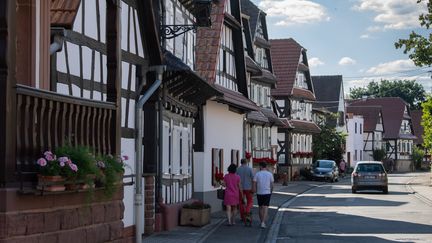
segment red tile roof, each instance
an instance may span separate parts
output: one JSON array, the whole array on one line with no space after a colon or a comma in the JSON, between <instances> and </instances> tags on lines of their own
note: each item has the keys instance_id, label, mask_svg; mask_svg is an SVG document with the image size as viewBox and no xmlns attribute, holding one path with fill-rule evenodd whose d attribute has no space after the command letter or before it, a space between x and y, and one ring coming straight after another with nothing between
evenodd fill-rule
<instances>
[{"instance_id":1,"label":"red tile roof","mask_svg":"<svg viewBox=\"0 0 432 243\"><path fill-rule=\"evenodd\" d=\"M314 93L313 93L309 90L297 88L293 88L292 91L292 97L294 97L307 100L314 101L316 100Z\"/></svg>"},{"instance_id":2,"label":"red tile roof","mask_svg":"<svg viewBox=\"0 0 432 243\"><path fill-rule=\"evenodd\" d=\"M77 12L81 2L80 0L51 0L51 5L50 16L51 26L64 27L70 29L72 28Z\"/></svg>"},{"instance_id":3,"label":"red tile roof","mask_svg":"<svg viewBox=\"0 0 432 243\"><path fill-rule=\"evenodd\" d=\"M212 23L211 27L205 28L198 28L197 33L196 56L196 70L200 76L204 78L208 82L212 84L215 83L216 74L216 70L217 60L219 56L220 42L221 34L224 18L224 5L226 1L214 1L212 7L211 19Z\"/></svg>"},{"instance_id":4,"label":"red tile roof","mask_svg":"<svg viewBox=\"0 0 432 243\"><path fill-rule=\"evenodd\" d=\"M282 39L270 40L271 46L271 52L273 69L278 81L277 82L277 89L272 89L271 94L274 96L289 96L292 94L292 90L294 83L298 67L301 54L303 47L291 38L287 39Z\"/></svg>"},{"instance_id":5,"label":"red tile roof","mask_svg":"<svg viewBox=\"0 0 432 243\"><path fill-rule=\"evenodd\" d=\"M356 106L377 107L381 106L384 128L384 139L395 139L400 138L400 129L404 115L405 108L407 107L407 103L399 97L384 97L382 98L372 98L355 100L350 103L350 106Z\"/></svg>"},{"instance_id":6,"label":"red tile roof","mask_svg":"<svg viewBox=\"0 0 432 243\"><path fill-rule=\"evenodd\" d=\"M421 110L414 110L416 111L411 111L411 116L413 128L413 131L414 135L418 138L413 142L416 144L423 144L423 137L424 129L422 125L421 126L422 112Z\"/></svg>"}]
</instances>

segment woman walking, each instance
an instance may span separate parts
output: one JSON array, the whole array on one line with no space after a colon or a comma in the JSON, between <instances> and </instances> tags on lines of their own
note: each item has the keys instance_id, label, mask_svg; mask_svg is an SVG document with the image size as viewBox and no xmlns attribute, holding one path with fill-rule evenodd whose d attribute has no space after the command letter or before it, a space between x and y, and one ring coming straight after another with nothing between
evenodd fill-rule
<instances>
[{"instance_id":1,"label":"woman walking","mask_svg":"<svg viewBox=\"0 0 432 243\"><path fill-rule=\"evenodd\" d=\"M226 207L227 216L228 220L228 225L234 225L235 223L235 218L237 206L239 205L240 197L242 197L242 191L240 185L240 176L236 174L237 167L235 164L231 164L228 168L229 173L224 176L224 182L226 189L225 188L224 204Z\"/></svg>"}]
</instances>

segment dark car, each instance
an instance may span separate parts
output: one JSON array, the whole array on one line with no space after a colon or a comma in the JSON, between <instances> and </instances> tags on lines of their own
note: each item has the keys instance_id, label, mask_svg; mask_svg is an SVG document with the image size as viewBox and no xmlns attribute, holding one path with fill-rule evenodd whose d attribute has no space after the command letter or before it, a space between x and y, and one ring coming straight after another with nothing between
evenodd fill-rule
<instances>
[{"instance_id":1,"label":"dark car","mask_svg":"<svg viewBox=\"0 0 432 243\"><path fill-rule=\"evenodd\" d=\"M335 161L331 160L318 160L314 162L312 170L312 178L315 179L320 179L332 182L337 181L338 181L339 176L339 172Z\"/></svg>"},{"instance_id":2,"label":"dark car","mask_svg":"<svg viewBox=\"0 0 432 243\"><path fill-rule=\"evenodd\" d=\"M359 161L356 165L353 172L351 177L352 187L352 193L356 193L359 190L380 190L387 195L388 191L388 181L387 174L384 167L382 163L378 161Z\"/></svg>"}]
</instances>

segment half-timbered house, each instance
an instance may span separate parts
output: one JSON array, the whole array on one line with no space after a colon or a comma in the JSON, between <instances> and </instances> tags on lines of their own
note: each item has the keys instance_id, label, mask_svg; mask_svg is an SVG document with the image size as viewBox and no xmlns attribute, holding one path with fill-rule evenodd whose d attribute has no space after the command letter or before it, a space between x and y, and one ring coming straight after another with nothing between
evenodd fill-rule
<instances>
[{"instance_id":1,"label":"half-timbered house","mask_svg":"<svg viewBox=\"0 0 432 243\"><path fill-rule=\"evenodd\" d=\"M99 192L95 192L96 201L89 201L86 193L73 191L56 193L45 192L36 188L37 160L45 150L53 150L63 144L90 146L95 153L117 155L121 154L120 140L122 121L121 113L122 95L128 100L131 90L121 89L121 70L120 27L122 16L120 12L122 1L66 1L62 0L42 1L0 1L0 81L2 88L0 135L1 139L0 180L0 241L5 242L30 241L36 242L62 242L72 238L78 242L103 242L123 238L123 187L113 197L105 198ZM144 58L131 58L137 54L125 59L125 63L142 64L142 68L148 68Z\"/></svg>"},{"instance_id":2,"label":"half-timbered house","mask_svg":"<svg viewBox=\"0 0 432 243\"><path fill-rule=\"evenodd\" d=\"M387 154L387 158L394 160L394 169L398 171L410 171L412 168L412 157L413 142L416 138L413 134L412 124L408 105L405 101L398 97L386 97L382 98L369 98L356 100L351 102L349 106L357 106L370 107L372 106L381 108L384 131L382 139L384 143L384 148Z\"/></svg>"},{"instance_id":3,"label":"half-timbered house","mask_svg":"<svg viewBox=\"0 0 432 243\"><path fill-rule=\"evenodd\" d=\"M223 95L207 101L199 108L204 114L196 121L195 132L194 169L194 193L196 197L212 205L212 211L217 211L221 209L220 201L216 199L216 190L219 186L216 181L214 176L216 172L225 172L230 163L238 164L244 152L245 116L246 112L259 109L248 97L244 51L244 47L242 39L242 31L240 5L240 0L214 1L212 9L212 28L202 28L197 31L197 39L196 52L197 56L196 71Z\"/></svg>"},{"instance_id":4,"label":"half-timbered house","mask_svg":"<svg viewBox=\"0 0 432 243\"><path fill-rule=\"evenodd\" d=\"M272 68L266 21L266 14L249 0L242 0L241 3L242 8L243 40L245 47L245 56L247 72L247 80L248 94L250 99L257 104L260 110L247 112L247 122L245 138L246 138L246 151L251 152L252 160L259 161L267 157L269 162L276 161L277 157L277 126L284 126L272 109L272 100L270 94L271 88L275 88L276 78L272 72Z\"/></svg>"},{"instance_id":5,"label":"half-timbered house","mask_svg":"<svg viewBox=\"0 0 432 243\"><path fill-rule=\"evenodd\" d=\"M193 156L196 144L200 144L200 139L194 139L195 132L205 126L201 121L203 114L202 105L206 103L207 99L223 95L200 77L196 71L196 49L197 41L196 34L197 28L210 26L211 0L202 1L164 0L154 6L156 18L161 21L158 27L161 40L161 46L162 64L166 67L158 93L151 98L144 107L144 173L146 180L146 195L156 195L150 200L146 200L147 209L145 213L146 227L151 228L146 232L150 233L153 230L168 230L179 224L178 215L182 205L193 197L195 189L193 183L195 173L193 168L195 163L201 163L201 161L195 162ZM194 125L200 127L194 129Z\"/></svg>"},{"instance_id":6,"label":"half-timbered house","mask_svg":"<svg viewBox=\"0 0 432 243\"><path fill-rule=\"evenodd\" d=\"M299 174L301 168L312 164L313 153L312 142L312 135L321 131L312 118L312 104L315 100L315 96L307 59L306 50L292 38L288 39L279 39L271 40L271 49L274 72L277 78L278 86L270 91L276 101L275 104L277 113L280 118L286 118L293 128L278 128L278 161L280 167L289 169L288 173L291 178Z\"/></svg>"}]
</instances>

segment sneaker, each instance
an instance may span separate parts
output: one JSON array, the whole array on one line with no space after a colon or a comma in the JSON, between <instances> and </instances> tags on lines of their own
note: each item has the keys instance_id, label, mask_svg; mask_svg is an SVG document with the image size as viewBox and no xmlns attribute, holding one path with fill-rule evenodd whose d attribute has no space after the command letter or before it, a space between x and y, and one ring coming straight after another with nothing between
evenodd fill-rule
<instances>
[{"instance_id":1,"label":"sneaker","mask_svg":"<svg viewBox=\"0 0 432 243\"><path fill-rule=\"evenodd\" d=\"M262 221L260 227L264 229L265 227L266 229L266 224L263 222Z\"/></svg>"}]
</instances>

